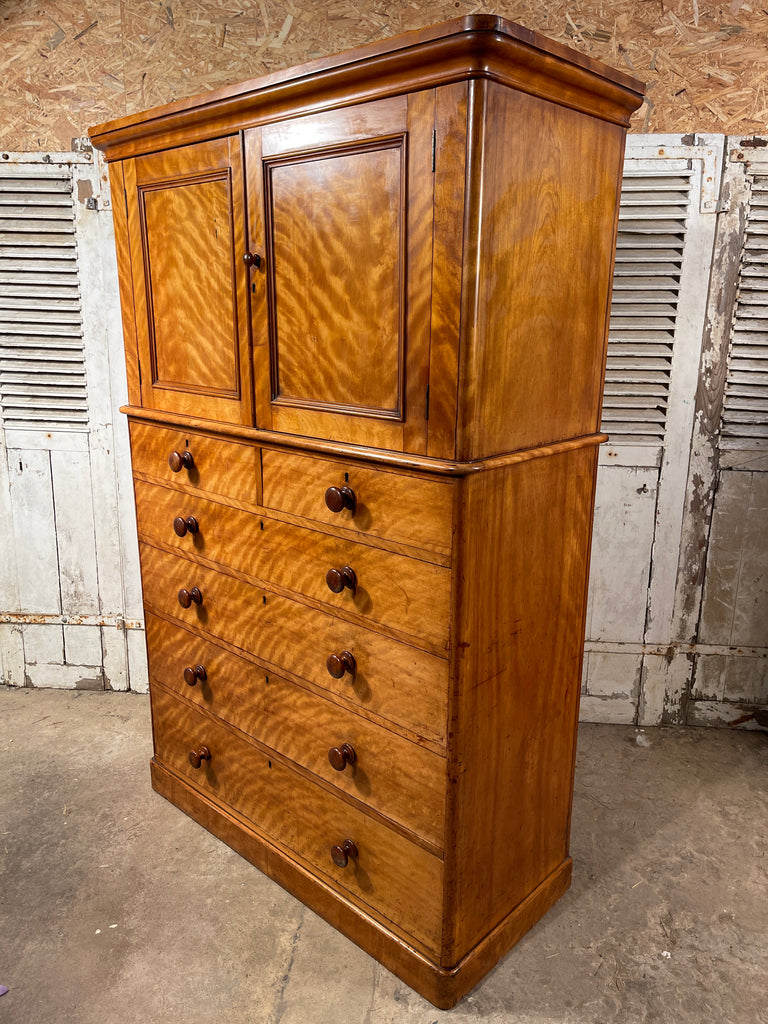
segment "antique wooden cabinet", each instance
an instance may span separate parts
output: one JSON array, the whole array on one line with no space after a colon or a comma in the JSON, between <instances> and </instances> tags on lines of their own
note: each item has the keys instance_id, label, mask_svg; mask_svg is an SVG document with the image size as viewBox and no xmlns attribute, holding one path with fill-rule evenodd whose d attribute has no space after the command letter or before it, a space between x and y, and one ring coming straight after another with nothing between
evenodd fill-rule
<instances>
[{"instance_id":1,"label":"antique wooden cabinet","mask_svg":"<svg viewBox=\"0 0 768 1024\"><path fill-rule=\"evenodd\" d=\"M110 163L129 387L129 413L146 614L155 751L151 773L155 788L331 922L435 1004L448 1008L470 989L569 886L568 843L591 525L617 207L626 125L641 99L640 83L496 17L473 16L95 128L90 135Z\"/></svg>"}]
</instances>

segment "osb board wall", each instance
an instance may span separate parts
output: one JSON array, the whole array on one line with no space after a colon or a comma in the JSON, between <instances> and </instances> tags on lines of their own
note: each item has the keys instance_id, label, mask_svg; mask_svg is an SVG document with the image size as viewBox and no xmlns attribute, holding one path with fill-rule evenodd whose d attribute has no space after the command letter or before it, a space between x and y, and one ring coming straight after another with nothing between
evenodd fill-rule
<instances>
[{"instance_id":1,"label":"osb board wall","mask_svg":"<svg viewBox=\"0 0 768 1024\"><path fill-rule=\"evenodd\" d=\"M489 7L462 0L318 0L100 0L88 4L79 0L0 0L0 147L12 151L69 149L73 138L83 136L91 125L351 47L469 13L495 12L634 74L648 83L648 99L635 117L632 129L643 132L680 132L765 133L768 123L768 17L766 0L712 4L699 0L553 0L546 2L501 0Z\"/></svg>"}]
</instances>

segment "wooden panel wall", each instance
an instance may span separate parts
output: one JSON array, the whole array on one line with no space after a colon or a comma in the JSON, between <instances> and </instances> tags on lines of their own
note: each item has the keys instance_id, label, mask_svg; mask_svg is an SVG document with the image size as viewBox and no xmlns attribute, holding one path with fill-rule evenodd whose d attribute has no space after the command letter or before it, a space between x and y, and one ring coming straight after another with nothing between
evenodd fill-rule
<instances>
[{"instance_id":1,"label":"wooden panel wall","mask_svg":"<svg viewBox=\"0 0 768 1024\"><path fill-rule=\"evenodd\" d=\"M92 125L369 42L480 10L472 0L338 0L330 5L322 0L200 0L193 4L172 0L105 0L93 5L79 0L7 0L0 6L0 66L3 145L8 151L65 150ZM724 5L700 0L544 0L501 0L483 7L631 73L649 83L648 99L633 120L635 132L764 133L768 112L768 49L765 45L765 15L760 6L736 0Z\"/></svg>"}]
</instances>

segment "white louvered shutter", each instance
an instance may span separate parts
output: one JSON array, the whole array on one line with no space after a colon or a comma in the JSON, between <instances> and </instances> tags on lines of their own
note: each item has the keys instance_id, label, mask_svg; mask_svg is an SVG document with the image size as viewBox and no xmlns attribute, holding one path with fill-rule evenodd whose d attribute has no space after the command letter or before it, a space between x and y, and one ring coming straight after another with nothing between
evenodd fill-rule
<instances>
[{"instance_id":1,"label":"white louvered shutter","mask_svg":"<svg viewBox=\"0 0 768 1024\"><path fill-rule=\"evenodd\" d=\"M4 427L58 430L86 430L88 419L81 313L76 254L72 174L68 166L39 164L20 167L0 167L0 418Z\"/></svg>"},{"instance_id":2,"label":"white louvered shutter","mask_svg":"<svg viewBox=\"0 0 768 1024\"><path fill-rule=\"evenodd\" d=\"M614 442L664 443L673 350L680 292L681 271L691 187L690 172L676 170L667 172L625 173L622 189L612 301L602 427Z\"/></svg>"},{"instance_id":3,"label":"white louvered shutter","mask_svg":"<svg viewBox=\"0 0 768 1024\"><path fill-rule=\"evenodd\" d=\"M721 443L723 447L764 445L768 438L768 174L751 176L751 192L745 238L741 259L737 300L734 316L721 427Z\"/></svg>"}]
</instances>

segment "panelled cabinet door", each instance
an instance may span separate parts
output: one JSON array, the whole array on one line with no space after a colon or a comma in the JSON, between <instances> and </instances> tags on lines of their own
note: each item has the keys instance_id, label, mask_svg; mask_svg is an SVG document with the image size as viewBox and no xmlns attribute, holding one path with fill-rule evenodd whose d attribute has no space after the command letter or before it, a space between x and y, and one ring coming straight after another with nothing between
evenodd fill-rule
<instances>
[{"instance_id":1,"label":"panelled cabinet door","mask_svg":"<svg viewBox=\"0 0 768 1024\"><path fill-rule=\"evenodd\" d=\"M234 423L252 424L252 390L247 308L247 270L242 258L244 253L242 159L237 136L186 146L124 162L142 401L143 406Z\"/></svg>"},{"instance_id":2,"label":"panelled cabinet door","mask_svg":"<svg viewBox=\"0 0 768 1024\"><path fill-rule=\"evenodd\" d=\"M251 278L257 425L267 429L413 452L426 452L426 391L428 380L430 288L432 240L432 133L434 122L433 90L286 121L245 132L249 205L249 247L265 258Z\"/></svg>"}]
</instances>

